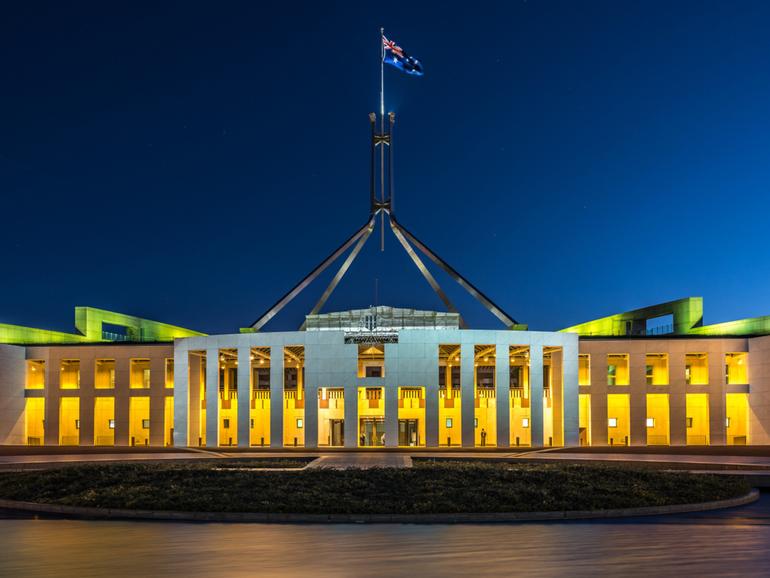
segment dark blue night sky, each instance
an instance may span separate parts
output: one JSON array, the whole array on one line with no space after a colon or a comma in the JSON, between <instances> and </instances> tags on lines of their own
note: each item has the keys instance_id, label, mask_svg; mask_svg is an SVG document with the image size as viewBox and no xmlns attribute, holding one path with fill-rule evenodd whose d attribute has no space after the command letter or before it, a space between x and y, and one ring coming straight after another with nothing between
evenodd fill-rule
<instances>
[{"instance_id":1,"label":"dark blue night sky","mask_svg":"<svg viewBox=\"0 0 770 578\"><path fill-rule=\"evenodd\" d=\"M267 3L15 2L0 8L0 47L3 57L0 97L0 252L0 321L70 330L74 305L92 305L212 332L231 332L250 323L368 218L368 113L378 107L379 28L423 62L426 76L417 79L386 69L387 108L396 111L396 200L399 219L515 317L535 329L553 329L624 310L695 294L705 297L707 323L770 313L767 216L770 206L770 4L766 2L528 2L485 3ZM365 307L377 303L441 310L441 304L389 233L384 255L373 238L325 310ZM496 327L496 321L439 270L437 277L474 327ZM328 275L267 328L295 328L322 290Z\"/></svg>"}]
</instances>

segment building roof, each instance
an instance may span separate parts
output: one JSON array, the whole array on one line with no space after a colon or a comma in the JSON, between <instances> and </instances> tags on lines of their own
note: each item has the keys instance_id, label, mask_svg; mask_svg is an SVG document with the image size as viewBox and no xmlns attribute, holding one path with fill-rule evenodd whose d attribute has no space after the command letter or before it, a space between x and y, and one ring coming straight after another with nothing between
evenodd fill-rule
<instances>
[{"instance_id":1,"label":"building roof","mask_svg":"<svg viewBox=\"0 0 770 578\"><path fill-rule=\"evenodd\" d=\"M71 333L0 323L0 343L25 345L40 344L105 343L114 342L171 342L176 338L206 335L203 333L164 323L95 308L79 306L75 308L75 323L76 333Z\"/></svg>"},{"instance_id":2,"label":"building roof","mask_svg":"<svg viewBox=\"0 0 770 578\"><path fill-rule=\"evenodd\" d=\"M576 333L582 336L608 337L653 336L667 337L676 336L712 336L735 337L770 334L770 316L765 316L731 321L708 325L703 325L703 299L699 297L689 297L612 315L565 328L559 331Z\"/></svg>"}]
</instances>

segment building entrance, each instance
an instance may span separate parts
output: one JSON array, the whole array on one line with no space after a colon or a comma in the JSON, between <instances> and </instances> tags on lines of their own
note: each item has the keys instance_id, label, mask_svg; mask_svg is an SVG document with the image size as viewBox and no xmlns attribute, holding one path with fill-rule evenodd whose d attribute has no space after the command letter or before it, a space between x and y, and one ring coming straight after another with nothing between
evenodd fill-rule
<instances>
[{"instance_id":1,"label":"building entrance","mask_svg":"<svg viewBox=\"0 0 770 578\"><path fill-rule=\"evenodd\" d=\"M330 446L344 446L344 420L340 419L331 419L330 422Z\"/></svg>"},{"instance_id":2,"label":"building entrance","mask_svg":"<svg viewBox=\"0 0 770 578\"><path fill-rule=\"evenodd\" d=\"M420 445L419 432L419 419L399 419L399 437L398 446L416 446Z\"/></svg>"},{"instance_id":3,"label":"building entrance","mask_svg":"<svg viewBox=\"0 0 770 578\"><path fill-rule=\"evenodd\" d=\"M374 417L360 418L359 445L363 447L381 447L385 445L385 425L384 418Z\"/></svg>"}]
</instances>

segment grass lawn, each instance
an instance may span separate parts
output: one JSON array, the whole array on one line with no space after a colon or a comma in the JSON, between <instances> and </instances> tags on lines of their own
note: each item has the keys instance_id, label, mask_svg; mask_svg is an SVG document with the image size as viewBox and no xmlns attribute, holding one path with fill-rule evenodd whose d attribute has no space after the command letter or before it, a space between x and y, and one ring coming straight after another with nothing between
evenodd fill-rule
<instances>
[{"instance_id":1,"label":"grass lawn","mask_svg":"<svg viewBox=\"0 0 770 578\"><path fill-rule=\"evenodd\" d=\"M694 475L615 466L552 464L514 464L416 461L412 469L328 470L307 470L299 472L246 471L223 467L224 460L170 464L118 464L77 466L44 471L0 473L0 497L18 500L96 507L213 512L326 513L416 513L517 512L602 509L691 503L736 497L747 493L749 488L743 479L725 476ZM238 467L251 467L256 460L237 460Z\"/></svg>"}]
</instances>

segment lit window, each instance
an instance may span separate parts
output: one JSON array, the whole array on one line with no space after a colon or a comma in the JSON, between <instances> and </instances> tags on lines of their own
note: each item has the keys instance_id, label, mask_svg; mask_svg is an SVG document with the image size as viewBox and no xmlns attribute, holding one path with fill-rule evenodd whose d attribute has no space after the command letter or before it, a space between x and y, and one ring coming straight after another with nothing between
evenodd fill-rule
<instances>
[{"instance_id":1,"label":"lit window","mask_svg":"<svg viewBox=\"0 0 770 578\"><path fill-rule=\"evenodd\" d=\"M75 429L80 429L80 419L75 419Z\"/></svg>"},{"instance_id":2,"label":"lit window","mask_svg":"<svg viewBox=\"0 0 770 578\"><path fill-rule=\"evenodd\" d=\"M646 421L646 427L649 428L654 428L655 426L655 418L647 418Z\"/></svg>"},{"instance_id":3,"label":"lit window","mask_svg":"<svg viewBox=\"0 0 770 578\"><path fill-rule=\"evenodd\" d=\"M115 420L113 419L109 419L108 421L108 425L109 429L115 429Z\"/></svg>"},{"instance_id":4,"label":"lit window","mask_svg":"<svg viewBox=\"0 0 770 578\"><path fill-rule=\"evenodd\" d=\"M730 426L730 417L727 417L725 421L725 427L729 428Z\"/></svg>"},{"instance_id":5,"label":"lit window","mask_svg":"<svg viewBox=\"0 0 770 578\"><path fill-rule=\"evenodd\" d=\"M299 418L296 421L296 426L298 429L302 429L303 427L303 419Z\"/></svg>"},{"instance_id":6,"label":"lit window","mask_svg":"<svg viewBox=\"0 0 770 578\"><path fill-rule=\"evenodd\" d=\"M445 427L450 430L453 426L453 418L446 418L446 423Z\"/></svg>"},{"instance_id":7,"label":"lit window","mask_svg":"<svg viewBox=\"0 0 770 578\"><path fill-rule=\"evenodd\" d=\"M145 429L149 429L150 427L150 420L148 419L143 419L142 422L142 428Z\"/></svg>"},{"instance_id":8,"label":"lit window","mask_svg":"<svg viewBox=\"0 0 770 578\"><path fill-rule=\"evenodd\" d=\"M474 418L474 428L478 428L478 418Z\"/></svg>"},{"instance_id":9,"label":"lit window","mask_svg":"<svg viewBox=\"0 0 770 578\"><path fill-rule=\"evenodd\" d=\"M609 418L608 421L608 426L612 428L613 428L617 427L618 423L618 422L617 418Z\"/></svg>"},{"instance_id":10,"label":"lit window","mask_svg":"<svg viewBox=\"0 0 770 578\"><path fill-rule=\"evenodd\" d=\"M529 426L529 418L522 418L522 427L524 428L528 428Z\"/></svg>"}]
</instances>

